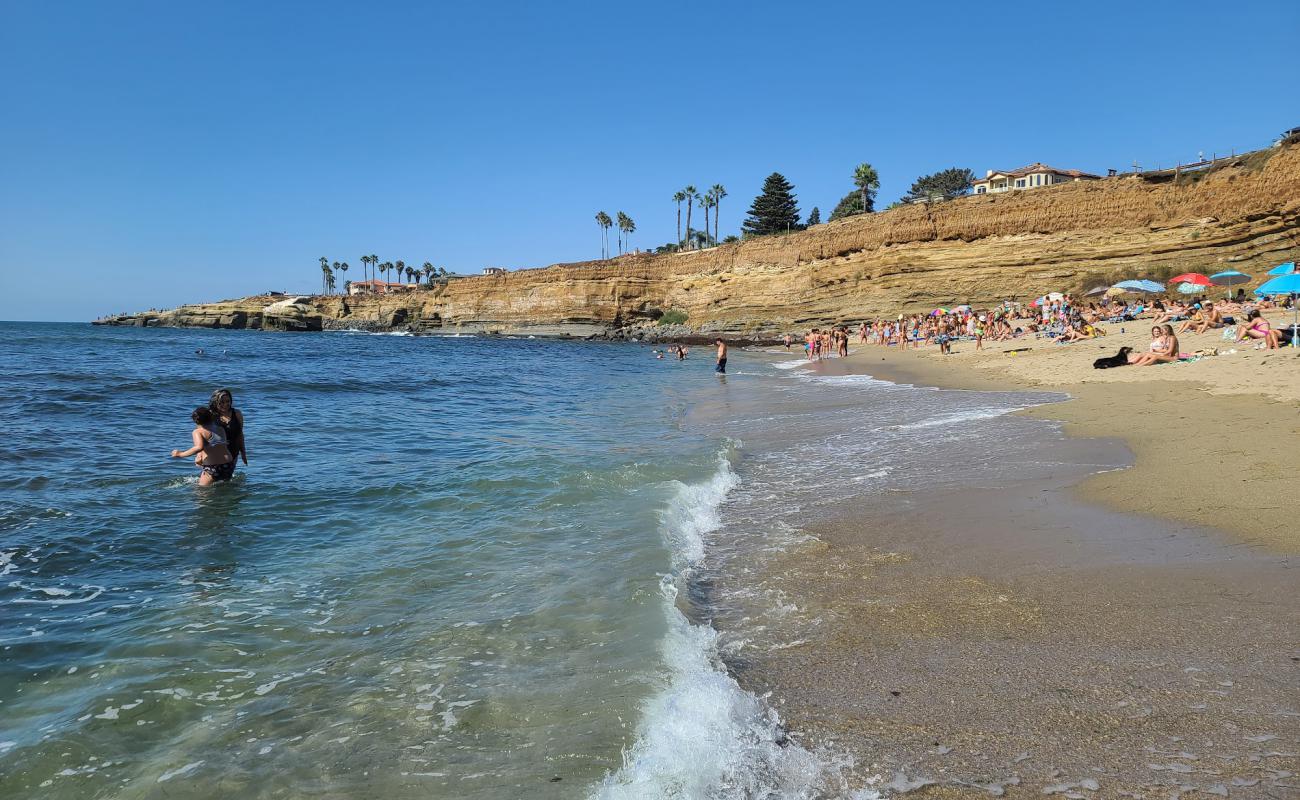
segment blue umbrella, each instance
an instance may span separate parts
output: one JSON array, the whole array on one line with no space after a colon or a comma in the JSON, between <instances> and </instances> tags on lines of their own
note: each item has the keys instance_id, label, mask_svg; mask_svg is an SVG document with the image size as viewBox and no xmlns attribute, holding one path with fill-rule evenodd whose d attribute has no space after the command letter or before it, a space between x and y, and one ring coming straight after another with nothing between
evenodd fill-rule
<instances>
[{"instance_id":1,"label":"blue umbrella","mask_svg":"<svg viewBox=\"0 0 1300 800\"><path fill-rule=\"evenodd\" d=\"M1297 270L1295 262L1291 261L1292 262L1285 262L1270 270L1267 274L1275 276L1282 276L1296 274Z\"/></svg>"},{"instance_id":2,"label":"blue umbrella","mask_svg":"<svg viewBox=\"0 0 1300 800\"><path fill-rule=\"evenodd\" d=\"M1300 294L1300 273L1292 272L1292 273L1273 278L1253 291L1256 296L1263 296L1281 294ZM1293 305L1294 312L1293 325L1291 331L1291 346L1296 347L1300 345L1300 302Z\"/></svg>"},{"instance_id":3,"label":"blue umbrella","mask_svg":"<svg viewBox=\"0 0 1300 800\"><path fill-rule=\"evenodd\" d=\"M1229 270L1209 276L1212 283L1219 286L1229 287L1240 284L1246 283L1252 280L1251 276L1245 274L1234 270ZM1231 298L1231 291L1227 294Z\"/></svg>"},{"instance_id":4,"label":"blue umbrella","mask_svg":"<svg viewBox=\"0 0 1300 800\"><path fill-rule=\"evenodd\" d=\"M1234 270L1229 270L1209 276L1211 281L1215 284L1221 286L1232 286L1248 282L1252 280L1251 276Z\"/></svg>"},{"instance_id":5,"label":"blue umbrella","mask_svg":"<svg viewBox=\"0 0 1300 800\"><path fill-rule=\"evenodd\" d=\"M1149 280L1128 280L1115 284L1114 288L1118 288L1130 291L1134 291L1152 293L1157 293L1165 291L1165 286L1157 282Z\"/></svg>"},{"instance_id":6,"label":"blue umbrella","mask_svg":"<svg viewBox=\"0 0 1300 800\"><path fill-rule=\"evenodd\" d=\"M1278 294L1291 294L1300 293L1300 273L1290 273L1270 280L1253 291L1256 296L1264 296Z\"/></svg>"}]
</instances>

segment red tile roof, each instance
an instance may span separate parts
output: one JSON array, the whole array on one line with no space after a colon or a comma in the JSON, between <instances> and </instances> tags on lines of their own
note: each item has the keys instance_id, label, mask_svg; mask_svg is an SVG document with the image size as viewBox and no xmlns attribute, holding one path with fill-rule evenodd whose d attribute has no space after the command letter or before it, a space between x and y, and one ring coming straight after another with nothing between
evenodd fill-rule
<instances>
[{"instance_id":1,"label":"red tile roof","mask_svg":"<svg viewBox=\"0 0 1300 800\"><path fill-rule=\"evenodd\" d=\"M1036 161L1032 164L1008 171L994 170L992 175L982 179L978 179L972 183L981 183L999 175L1014 178L1036 173L1053 173L1076 178L1099 178L1100 176L1076 170L1054 168Z\"/></svg>"}]
</instances>

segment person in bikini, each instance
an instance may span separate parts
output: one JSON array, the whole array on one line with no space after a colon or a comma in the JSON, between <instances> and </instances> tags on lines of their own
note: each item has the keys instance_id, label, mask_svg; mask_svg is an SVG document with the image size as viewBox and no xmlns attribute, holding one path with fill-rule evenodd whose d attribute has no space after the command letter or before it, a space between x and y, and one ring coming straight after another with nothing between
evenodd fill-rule
<instances>
[{"instance_id":1,"label":"person in bikini","mask_svg":"<svg viewBox=\"0 0 1300 800\"><path fill-rule=\"evenodd\" d=\"M1239 326L1238 331L1237 342L1244 342L1247 338L1264 340L1268 349L1278 349L1280 338L1278 332L1272 329L1270 323L1262 317L1258 309L1252 309L1249 313L1245 324Z\"/></svg>"},{"instance_id":2,"label":"person in bikini","mask_svg":"<svg viewBox=\"0 0 1300 800\"><path fill-rule=\"evenodd\" d=\"M1179 354L1179 343L1172 326L1167 324L1162 326L1153 326L1152 331L1153 339L1149 351L1129 356L1129 364L1136 366L1148 366L1156 364L1177 362Z\"/></svg>"},{"instance_id":3,"label":"person in bikini","mask_svg":"<svg viewBox=\"0 0 1300 800\"><path fill-rule=\"evenodd\" d=\"M211 410L206 407L198 407L190 416L196 427L192 432L193 447L184 451L173 449L170 454L174 458L185 458L196 456L195 463L201 470L198 485L207 486L219 481L228 481L233 475L235 467L225 429L217 422Z\"/></svg>"}]
</instances>

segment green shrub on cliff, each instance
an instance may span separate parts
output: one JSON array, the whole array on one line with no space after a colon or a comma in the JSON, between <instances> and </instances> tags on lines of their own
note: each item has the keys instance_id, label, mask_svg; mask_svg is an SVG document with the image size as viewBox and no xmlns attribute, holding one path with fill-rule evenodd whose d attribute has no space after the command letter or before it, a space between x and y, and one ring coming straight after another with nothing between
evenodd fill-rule
<instances>
[{"instance_id":1,"label":"green shrub on cliff","mask_svg":"<svg viewBox=\"0 0 1300 800\"><path fill-rule=\"evenodd\" d=\"M657 321L657 325L680 325L685 323L688 317L687 312L677 309L672 309L665 312Z\"/></svg>"}]
</instances>

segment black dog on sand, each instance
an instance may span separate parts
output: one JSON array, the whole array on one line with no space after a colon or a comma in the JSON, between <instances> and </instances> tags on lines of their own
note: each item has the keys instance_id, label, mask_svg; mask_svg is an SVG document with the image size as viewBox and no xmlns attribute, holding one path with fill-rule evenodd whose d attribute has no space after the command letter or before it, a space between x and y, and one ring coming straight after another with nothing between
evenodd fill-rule
<instances>
[{"instance_id":1,"label":"black dog on sand","mask_svg":"<svg viewBox=\"0 0 1300 800\"><path fill-rule=\"evenodd\" d=\"M1120 348L1117 354L1113 356L1099 358L1095 360L1093 365L1095 369L1106 369L1128 365L1128 356L1132 349L1131 347L1125 346Z\"/></svg>"}]
</instances>

